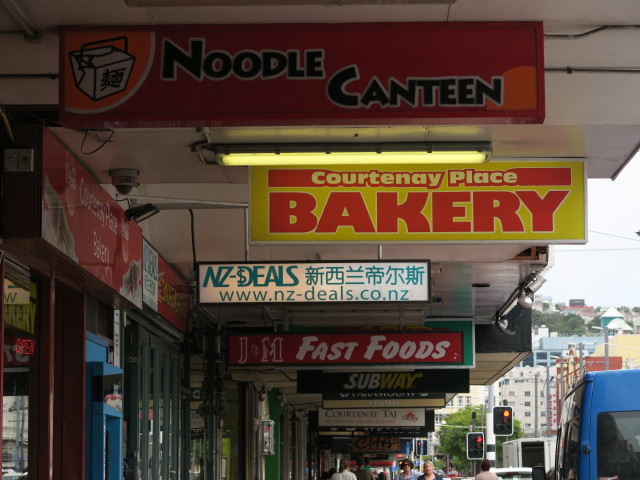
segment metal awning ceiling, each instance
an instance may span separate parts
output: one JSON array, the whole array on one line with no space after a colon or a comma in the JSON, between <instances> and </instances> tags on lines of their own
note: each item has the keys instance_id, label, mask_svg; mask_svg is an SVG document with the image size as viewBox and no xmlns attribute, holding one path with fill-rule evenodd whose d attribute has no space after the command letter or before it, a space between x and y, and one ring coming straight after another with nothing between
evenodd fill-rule
<instances>
[{"instance_id":1,"label":"metal awning ceiling","mask_svg":"<svg viewBox=\"0 0 640 480\"><path fill-rule=\"evenodd\" d=\"M25 111L22 107L58 104L58 28L63 25L128 25L272 23L539 21L544 22L546 117L542 125L446 125L335 127L295 127L285 126L230 128L210 127L207 131L218 143L295 142L345 142L355 138L378 142L403 141L491 141L494 158L513 161L585 159L589 178L615 178L640 145L640 67L636 47L640 42L640 11L636 0L538 0L534 2L507 0L460 0L443 4L388 2L269 2L249 0L232 6L169 7L159 6L130 7L123 1L95 3L89 9L81 0L21 0L19 14L11 7L16 1L4 0L0 3L0 58L0 101L11 112ZM182 207L168 208L142 224L146 238L188 279L193 279L194 261L277 261L389 259L430 259L438 268L432 293L441 301L411 308L393 306L383 309L358 306L323 308L303 306L210 308L208 313L214 321L252 329L286 320L295 323L326 325L338 319L353 324L413 324L427 317L473 318L478 324L487 324L516 287L533 271L554 263L544 244L456 245L356 245L247 246L246 239L247 168L205 165L191 147L203 140L203 133L193 128L115 129L108 141L104 132L83 132L52 125L53 131L106 188L110 189L109 169L138 168L140 185L132 191L129 202L175 203L175 198L186 201ZM480 353L471 379L475 385L493 381L523 358L522 352ZM291 388L291 372L256 372L269 385ZM236 371L236 378L254 382L256 376ZM34 32L42 34L38 42L22 37ZM488 283L490 287L476 288L473 283ZM188 208L193 208L193 231Z\"/></svg>"}]
</instances>

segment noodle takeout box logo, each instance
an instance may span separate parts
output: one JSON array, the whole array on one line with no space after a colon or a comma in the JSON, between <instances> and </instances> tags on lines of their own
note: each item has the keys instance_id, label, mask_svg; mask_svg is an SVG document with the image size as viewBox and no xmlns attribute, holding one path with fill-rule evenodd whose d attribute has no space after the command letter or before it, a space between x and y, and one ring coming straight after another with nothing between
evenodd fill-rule
<instances>
[{"instance_id":1,"label":"noodle takeout box logo","mask_svg":"<svg viewBox=\"0 0 640 480\"><path fill-rule=\"evenodd\" d=\"M462 333L458 332L434 333L337 334L313 334L251 335L229 335L229 365L326 365L331 363L344 364L442 364L463 365L463 348Z\"/></svg>"},{"instance_id":2,"label":"noodle takeout box logo","mask_svg":"<svg viewBox=\"0 0 640 480\"><path fill-rule=\"evenodd\" d=\"M63 28L61 35L61 117L65 126L103 126L115 121L120 126L202 126L204 120L221 125L328 124L423 124L426 117L433 123L541 123L544 119L544 67L541 22L421 23L399 23L240 25L175 25L119 29L78 27Z\"/></svg>"}]
</instances>

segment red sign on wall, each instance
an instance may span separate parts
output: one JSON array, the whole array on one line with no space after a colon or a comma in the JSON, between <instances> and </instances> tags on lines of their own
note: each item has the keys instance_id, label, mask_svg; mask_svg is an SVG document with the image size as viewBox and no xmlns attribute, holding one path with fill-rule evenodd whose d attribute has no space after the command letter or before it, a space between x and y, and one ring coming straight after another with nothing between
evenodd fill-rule
<instances>
[{"instance_id":1,"label":"red sign on wall","mask_svg":"<svg viewBox=\"0 0 640 480\"><path fill-rule=\"evenodd\" d=\"M414 365L435 364L463 364L462 334L458 332L440 333L415 333L379 334L328 334L234 335L229 336L229 365L312 365L337 363L342 364L410 364Z\"/></svg>"},{"instance_id":2,"label":"red sign on wall","mask_svg":"<svg viewBox=\"0 0 640 480\"><path fill-rule=\"evenodd\" d=\"M124 211L52 133L45 129L43 137L43 168L42 237L72 260L140 308L142 307L142 230L136 223L125 219Z\"/></svg>"},{"instance_id":3,"label":"red sign on wall","mask_svg":"<svg viewBox=\"0 0 640 480\"><path fill-rule=\"evenodd\" d=\"M431 123L542 123L544 116L544 70L541 22L481 22L475 23L396 23L170 26L111 28L66 28L61 35L60 117L66 127L138 127L147 126L320 125L423 124L425 118Z\"/></svg>"}]
</instances>

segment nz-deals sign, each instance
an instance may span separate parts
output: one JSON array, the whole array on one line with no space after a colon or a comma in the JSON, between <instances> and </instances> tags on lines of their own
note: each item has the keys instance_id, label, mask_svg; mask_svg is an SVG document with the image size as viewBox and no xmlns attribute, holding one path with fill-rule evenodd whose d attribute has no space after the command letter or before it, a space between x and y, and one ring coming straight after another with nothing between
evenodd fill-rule
<instances>
[{"instance_id":1,"label":"nz-deals sign","mask_svg":"<svg viewBox=\"0 0 640 480\"><path fill-rule=\"evenodd\" d=\"M438 123L541 123L544 119L544 72L542 22L464 22L460 23L379 23L339 24L215 25L138 26L117 28L69 27L62 30L60 38L60 118L66 127L144 127L274 125L381 125Z\"/></svg>"},{"instance_id":2,"label":"nz-deals sign","mask_svg":"<svg viewBox=\"0 0 640 480\"><path fill-rule=\"evenodd\" d=\"M457 165L429 166L331 166L324 168L251 167L251 241L257 243L315 242L336 241L360 243L365 242L431 242L446 243L552 241L556 243L584 243L586 239L585 202L585 167L583 162L495 162L472 167Z\"/></svg>"}]
</instances>

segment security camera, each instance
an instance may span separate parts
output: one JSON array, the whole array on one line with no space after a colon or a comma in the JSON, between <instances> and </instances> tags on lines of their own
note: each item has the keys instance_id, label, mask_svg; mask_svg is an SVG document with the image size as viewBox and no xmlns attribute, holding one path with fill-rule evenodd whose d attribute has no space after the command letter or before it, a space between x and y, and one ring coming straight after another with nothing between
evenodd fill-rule
<instances>
[{"instance_id":1,"label":"security camera","mask_svg":"<svg viewBox=\"0 0 640 480\"><path fill-rule=\"evenodd\" d=\"M112 184L116 189L119 194L125 195L129 194L134 187L138 185L136 181L138 174L139 176L140 171L136 169L122 168L109 170L109 174L112 180Z\"/></svg>"}]
</instances>

